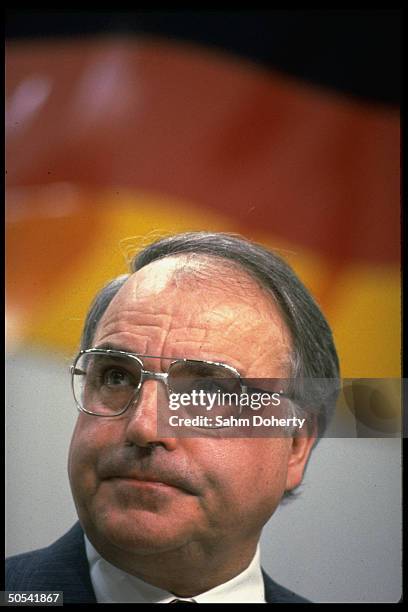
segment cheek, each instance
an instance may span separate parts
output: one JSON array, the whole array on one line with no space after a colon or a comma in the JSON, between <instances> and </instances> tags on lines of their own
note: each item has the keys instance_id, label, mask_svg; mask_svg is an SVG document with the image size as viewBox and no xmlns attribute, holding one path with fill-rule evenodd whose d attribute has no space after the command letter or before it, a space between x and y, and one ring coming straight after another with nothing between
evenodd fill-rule
<instances>
[{"instance_id":1,"label":"cheek","mask_svg":"<svg viewBox=\"0 0 408 612\"><path fill-rule=\"evenodd\" d=\"M289 439L231 439L225 441L221 448L216 445L208 450L208 455L211 459L211 465L207 465L207 473L212 475L219 504L230 508L236 514L250 513L264 517L272 514L279 502L285 490L286 478L289 454Z\"/></svg>"},{"instance_id":2,"label":"cheek","mask_svg":"<svg viewBox=\"0 0 408 612\"><path fill-rule=\"evenodd\" d=\"M97 476L97 461L102 449L112 440L112 434L109 435L108 428L102 424L96 423L94 417L89 417L86 415L80 415L76 424L69 451L68 470L71 486L74 496L92 495L95 491L98 485Z\"/></svg>"},{"instance_id":3,"label":"cheek","mask_svg":"<svg viewBox=\"0 0 408 612\"><path fill-rule=\"evenodd\" d=\"M257 496L276 490L278 491L285 486L289 455L289 439L238 439L224 440L222 445L213 444L206 448L206 466L205 470L220 490L224 489L231 494L241 495L244 489L258 492ZM259 492L259 484L262 484L262 490Z\"/></svg>"}]
</instances>

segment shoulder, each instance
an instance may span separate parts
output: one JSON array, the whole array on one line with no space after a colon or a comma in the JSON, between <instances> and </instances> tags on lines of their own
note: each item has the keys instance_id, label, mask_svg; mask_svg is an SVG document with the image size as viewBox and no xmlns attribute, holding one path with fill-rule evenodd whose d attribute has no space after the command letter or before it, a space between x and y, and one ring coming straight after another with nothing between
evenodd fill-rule
<instances>
[{"instance_id":1,"label":"shoulder","mask_svg":"<svg viewBox=\"0 0 408 612\"><path fill-rule=\"evenodd\" d=\"M311 603L310 601L277 583L262 569L265 587L265 598L268 603Z\"/></svg>"},{"instance_id":2,"label":"shoulder","mask_svg":"<svg viewBox=\"0 0 408 612\"><path fill-rule=\"evenodd\" d=\"M78 522L70 530L50 546L11 557L6 560L6 590L58 590L64 592L64 604L71 596L79 597L81 601L83 597L94 598L89 572L85 549L82 528Z\"/></svg>"},{"instance_id":3,"label":"shoulder","mask_svg":"<svg viewBox=\"0 0 408 612\"><path fill-rule=\"evenodd\" d=\"M66 563L67 559L80 556L83 551L83 532L78 522L68 532L52 544L44 548L13 556L6 559L6 575L11 581L18 575L23 574L26 580L31 575L54 571L57 566L61 563Z\"/></svg>"}]
</instances>

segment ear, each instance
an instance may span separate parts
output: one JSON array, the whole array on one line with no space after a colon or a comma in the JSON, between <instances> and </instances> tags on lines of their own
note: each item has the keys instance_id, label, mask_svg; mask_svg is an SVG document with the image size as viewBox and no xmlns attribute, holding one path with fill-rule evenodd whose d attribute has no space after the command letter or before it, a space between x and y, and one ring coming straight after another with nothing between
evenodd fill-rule
<instances>
[{"instance_id":1,"label":"ear","mask_svg":"<svg viewBox=\"0 0 408 612\"><path fill-rule=\"evenodd\" d=\"M305 468L312 449L316 439L315 433L311 434L305 432L294 436L291 440L291 445L287 473L285 491L289 491L299 486L302 480Z\"/></svg>"}]
</instances>

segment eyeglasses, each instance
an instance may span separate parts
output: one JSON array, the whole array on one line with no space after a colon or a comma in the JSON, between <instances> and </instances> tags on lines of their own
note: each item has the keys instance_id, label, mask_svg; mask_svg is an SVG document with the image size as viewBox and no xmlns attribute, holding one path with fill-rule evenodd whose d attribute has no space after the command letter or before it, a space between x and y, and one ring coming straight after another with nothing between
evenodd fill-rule
<instances>
[{"instance_id":1,"label":"eyeglasses","mask_svg":"<svg viewBox=\"0 0 408 612\"><path fill-rule=\"evenodd\" d=\"M172 360L166 373L152 372L145 369L141 358L158 359L170 359L161 357L136 354L118 350L93 348L79 352L71 368L71 378L73 394L79 410L88 414L103 417L113 417L121 415L137 400L144 381L149 380L156 380L165 384L168 393L183 394L187 393L192 396L201 392L207 393L241 394L247 390L238 371L231 366L216 362L188 359ZM234 410L232 403L229 408L230 412Z\"/></svg>"}]
</instances>

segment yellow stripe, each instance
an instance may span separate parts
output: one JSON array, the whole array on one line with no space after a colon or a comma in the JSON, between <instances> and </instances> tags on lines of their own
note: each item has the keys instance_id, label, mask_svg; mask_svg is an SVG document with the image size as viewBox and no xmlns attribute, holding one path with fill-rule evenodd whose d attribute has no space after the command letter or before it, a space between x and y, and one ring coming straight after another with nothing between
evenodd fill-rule
<instances>
[{"instance_id":1,"label":"yellow stripe","mask_svg":"<svg viewBox=\"0 0 408 612\"><path fill-rule=\"evenodd\" d=\"M237 228L229 217L213 214L183 202L121 192L121 199L104 194L98 202L101 229L96 239L91 239L88 254L77 269L72 269L65 279L64 287L44 295L39 313L25 330L24 321L20 321L20 341L61 351L68 356L76 352L84 318L89 305L98 289L112 278L128 271L127 260L139 249L156 238L171 233L192 230L207 230L237 232ZM304 282L319 301L324 297L323 309L333 329L342 365L343 377L398 377L400 373L401 328L400 319L400 276L396 267L351 266L343 270L334 271L323 257L285 242L277 235L250 235L249 237L278 250L293 266Z\"/></svg>"}]
</instances>

